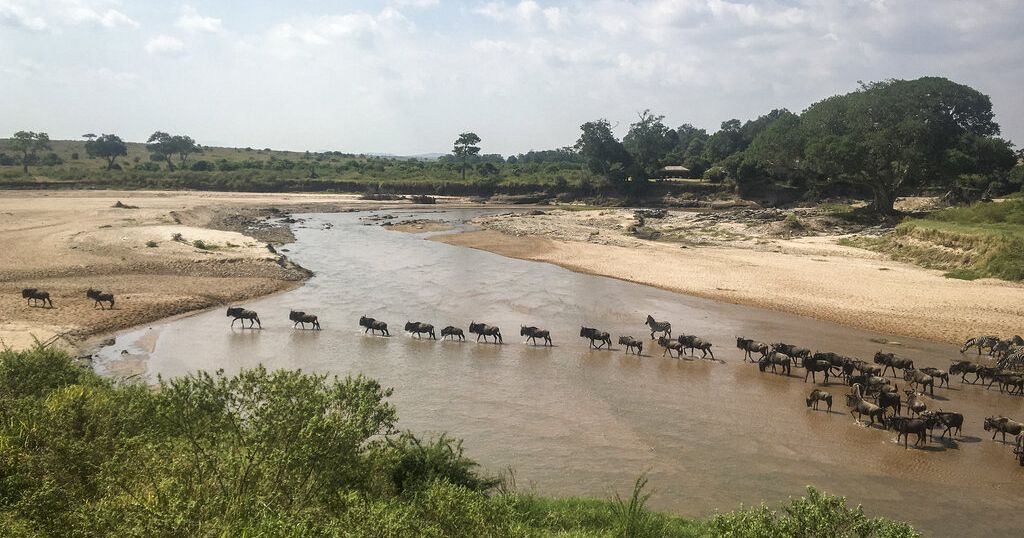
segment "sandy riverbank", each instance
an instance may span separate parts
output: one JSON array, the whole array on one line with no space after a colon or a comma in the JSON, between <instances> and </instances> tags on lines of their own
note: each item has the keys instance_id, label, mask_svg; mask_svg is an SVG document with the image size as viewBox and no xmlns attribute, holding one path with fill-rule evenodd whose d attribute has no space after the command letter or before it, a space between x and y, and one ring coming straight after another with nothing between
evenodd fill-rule
<instances>
[{"instance_id":1,"label":"sandy riverbank","mask_svg":"<svg viewBox=\"0 0 1024 538\"><path fill-rule=\"evenodd\" d=\"M291 231L286 225L268 226L265 219L293 212L335 211L353 208L374 208L409 204L361 201L354 195L266 194L176 192L61 191L1 191L0 198L0 337L3 345L19 348L63 334L68 337L65 344L75 348L88 338L178 314L244 300L297 287L309 274L266 245L291 241ZM50 292L55 308L29 308L19 292L29 286ZM115 294L115 309L102 311L83 295L91 287Z\"/></svg>"},{"instance_id":2,"label":"sandy riverbank","mask_svg":"<svg viewBox=\"0 0 1024 538\"><path fill-rule=\"evenodd\" d=\"M886 259L879 254L837 244L838 236L827 228L812 232L789 233L799 226L780 220L746 222L719 218L716 214L677 211L653 222L660 241L645 240L627 232L634 221L632 211L615 209L595 211L549 211L539 215L505 215L473 221L486 230L430 238L437 241L485 250L512 257L556 264L571 270L621 279L697 296L813 317L869 330L953 343L978 334L1012 335L1024 332L1024 285L989 279L967 281L945 278L942 273Z\"/></svg>"}]
</instances>

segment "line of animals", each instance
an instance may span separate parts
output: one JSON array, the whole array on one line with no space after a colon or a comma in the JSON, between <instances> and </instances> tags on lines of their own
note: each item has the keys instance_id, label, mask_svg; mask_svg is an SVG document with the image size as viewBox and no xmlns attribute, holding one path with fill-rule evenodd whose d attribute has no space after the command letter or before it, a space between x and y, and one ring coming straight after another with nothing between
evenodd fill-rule
<instances>
[{"instance_id":1,"label":"line of animals","mask_svg":"<svg viewBox=\"0 0 1024 538\"><path fill-rule=\"evenodd\" d=\"M878 351L871 363L829 352L813 352L809 349L785 343L766 343L740 337L736 337L736 347L744 352L744 362L756 363L760 371L790 376L793 366L805 369L804 382L810 377L815 384L819 372L827 386L833 377L843 379L850 388L846 401L850 414L860 422L867 415L868 426L877 425L897 432L897 443L901 436L907 449L910 434L916 434L915 447L934 439L934 429L943 428L939 438L961 434L964 418L961 413L928 409L923 397L925 392L934 397L935 385L949 387L949 375L960 375L962 384L986 384L987 389L997 382L1001 393L1024 395L1024 339L1018 336L1007 339L986 335L968 339L961 348L961 354L975 347L980 357L983 351L998 361L994 367L963 360L953 362L948 371L929 367L915 369L913 360ZM650 330L650 336L663 350L662 356L681 358L685 350L692 357L699 349L704 357L715 359L711 342L693 335L680 335L673 339L671 322L657 320L648 314L645 323ZM1015 436L1013 452L1020 465L1024 467L1024 424L1003 416L985 417L984 430L993 432L993 441L1000 433L1005 443L1007 434ZM245 328L262 328L261 320L255 311L238 307L228 307L226 315ZM588 340L592 349L611 349L611 334L594 328L581 327L579 336ZM486 342L503 343L500 327L471 321L468 331ZM549 331L532 326L520 326L520 334L535 345L554 346ZM291 309L289 316L294 328L321 330L318 316ZM806 407L818 410L821 402L830 413L834 399L831 393L815 387L805 399ZM30 306L54 307L49 292L26 287L21 293ZM405 331L419 338L437 339L434 325L422 322L406 322ZM359 325L367 333L390 336L387 323L364 315L359 318ZM114 309L114 295L90 288L85 295L102 309ZM645 343L631 336L619 336L618 341L627 353L641 354ZM441 339L465 341L465 334L462 329L449 325L440 330ZM904 397L885 375L889 371L895 379L899 370L903 371L902 376L910 388L903 390ZM903 409L909 411L909 416L900 416ZM966 377L972 374L975 378L969 382Z\"/></svg>"},{"instance_id":2,"label":"line of animals","mask_svg":"<svg viewBox=\"0 0 1024 538\"><path fill-rule=\"evenodd\" d=\"M24 288L22 291L22 298L26 299L29 306L34 306L48 308L54 308L53 302L49 293L45 291L34 288ZM85 293L86 298L94 300L94 308L98 306L102 309L113 309L115 302L114 294L104 292L90 288Z\"/></svg>"},{"instance_id":3,"label":"line of animals","mask_svg":"<svg viewBox=\"0 0 1024 538\"><path fill-rule=\"evenodd\" d=\"M948 388L950 375L960 375L962 384L987 383L986 389L998 381L1001 392L1024 395L1024 373L970 362L965 360L954 361L948 371L930 367L916 368L912 359L899 357L892 353L876 352L872 363L828 352L812 352L808 349L784 343L766 343L738 337L735 346L744 352L744 362L754 362L762 373L770 368L773 373L789 376L794 365L805 369L804 382L809 378L816 384L816 375L821 372L826 386L832 377L842 379L851 388L845 399L851 416L862 422L866 415L869 426L877 424L884 429L897 431L897 443L901 436L907 449L910 433L916 436L915 447L934 439L934 429L941 429L940 438L961 434L964 417L961 413L941 410L929 410L924 398L925 392L933 397L935 386ZM993 441L1000 433L1005 443L1007 434L1015 435L1013 452L1020 465L1024 467L1024 424L1003 416L985 417L984 430L993 432ZM1013 355L1024 342L1019 336L1002 341L995 337L970 338L961 349L961 354L981 342L1011 342L1004 349L1004 358ZM817 410L822 402L831 413L833 394L815 387L805 399L806 407ZM895 378L902 377L910 387L901 391L885 376L888 371ZM974 374L975 378L968 382L967 374ZM905 408L910 416L900 415ZM902 369L902 376L896 373Z\"/></svg>"}]
</instances>

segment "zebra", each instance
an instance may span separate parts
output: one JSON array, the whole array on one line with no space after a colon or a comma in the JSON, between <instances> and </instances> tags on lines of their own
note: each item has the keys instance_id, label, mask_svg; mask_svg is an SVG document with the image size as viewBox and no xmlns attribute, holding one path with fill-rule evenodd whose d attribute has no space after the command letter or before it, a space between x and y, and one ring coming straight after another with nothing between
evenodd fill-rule
<instances>
[{"instance_id":1,"label":"zebra","mask_svg":"<svg viewBox=\"0 0 1024 538\"><path fill-rule=\"evenodd\" d=\"M98 305L102 309L104 309L103 303L109 303L110 309L113 309L115 301L113 293L102 293L101 291L90 288L86 292L86 297L95 300L94 308Z\"/></svg>"},{"instance_id":2,"label":"zebra","mask_svg":"<svg viewBox=\"0 0 1024 538\"><path fill-rule=\"evenodd\" d=\"M709 353L712 359L715 359L713 352L711 349L712 344L694 335L680 335L677 340L683 347L683 349L689 349L691 357L694 353L695 349L702 349L702 358L706 358Z\"/></svg>"},{"instance_id":3,"label":"zebra","mask_svg":"<svg viewBox=\"0 0 1024 538\"><path fill-rule=\"evenodd\" d=\"M365 328L364 334L371 331L375 334L379 331L382 336L390 336L387 325L385 322L375 320L375 319L364 315L359 318L359 325Z\"/></svg>"},{"instance_id":4,"label":"zebra","mask_svg":"<svg viewBox=\"0 0 1024 538\"><path fill-rule=\"evenodd\" d=\"M769 346L764 343L741 337L736 337L736 347L744 351L744 363L748 358L752 362L758 362L753 359L752 353L756 352L761 354L761 358L764 358L769 353Z\"/></svg>"},{"instance_id":5,"label":"zebra","mask_svg":"<svg viewBox=\"0 0 1024 538\"><path fill-rule=\"evenodd\" d=\"M53 308L53 304L49 293L45 291L41 291L35 288L26 288L22 290L22 297L27 299L27 304L32 305L36 305L36 303L41 302L45 306L47 305L51 308Z\"/></svg>"},{"instance_id":6,"label":"zebra","mask_svg":"<svg viewBox=\"0 0 1024 538\"><path fill-rule=\"evenodd\" d=\"M595 328L582 327L579 336L583 338L589 338L590 342L590 346L595 348L600 349L607 344L608 348L613 344L609 333L600 331ZM599 345L595 345L595 340L602 343Z\"/></svg>"},{"instance_id":7,"label":"zebra","mask_svg":"<svg viewBox=\"0 0 1024 538\"><path fill-rule=\"evenodd\" d=\"M1020 368L1020 367L1024 366L1024 347L1021 347L1008 354L997 362L997 367L1001 368L1010 369Z\"/></svg>"},{"instance_id":8,"label":"zebra","mask_svg":"<svg viewBox=\"0 0 1024 538\"><path fill-rule=\"evenodd\" d=\"M533 326L521 326L521 330L520 335L527 337L527 341L532 340L535 346L537 343L537 338L544 339L544 346L553 346L549 331L539 329Z\"/></svg>"},{"instance_id":9,"label":"zebra","mask_svg":"<svg viewBox=\"0 0 1024 538\"><path fill-rule=\"evenodd\" d=\"M235 322L241 320L242 328L245 328L245 320L249 320L250 322L249 328L253 328L254 325L258 326L261 330L262 327L257 312L239 307L229 307L227 310L227 317L233 317L231 325L232 328Z\"/></svg>"},{"instance_id":10,"label":"zebra","mask_svg":"<svg viewBox=\"0 0 1024 538\"><path fill-rule=\"evenodd\" d=\"M655 339L655 333L661 333L668 338L672 338L672 330L671 323L667 322L658 322L650 315L648 315L645 322L651 330L651 340Z\"/></svg>"},{"instance_id":11,"label":"zebra","mask_svg":"<svg viewBox=\"0 0 1024 538\"><path fill-rule=\"evenodd\" d=\"M422 339L422 334L428 334L430 338L436 340L436 337L433 325L419 322L407 322L404 327L404 330L413 334Z\"/></svg>"},{"instance_id":12,"label":"zebra","mask_svg":"<svg viewBox=\"0 0 1024 538\"><path fill-rule=\"evenodd\" d=\"M503 343L502 336L498 327L472 321L469 326L469 333L477 335L477 343L482 336L487 343L487 337L490 336L495 338L495 343Z\"/></svg>"},{"instance_id":13,"label":"zebra","mask_svg":"<svg viewBox=\"0 0 1024 538\"><path fill-rule=\"evenodd\" d=\"M316 315L307 314L302 311L297 311L291 310L289 314L289 320L293 321L293 328L301 324L303 329L305 329L305 324L309 322L314 330L321 330L321 328Z\"/></svg>"},{"instance_id":14,"label":"zebra","mask_svg":"<svg viewBox=\"0 0 1024 538\"><path fill-rule=\"evenodd\" d=\"M441 334L441 338L443 341L446 337L450 337L453 341L457 338L461 341L465 340L464 332L459 328L449 325L442 329L440 333Z\"/></svg>"},{"instance_id":15,"label":"zebra","mask_svg":"<svg viewBox=\"0 0 1024 538\"><path fill-rule=\"evenodd\" d=\"M630 336L621 336L617 339L619 344L625 346L625 352L628 353L632 350L636 355L640 355L643 350L643 342L635 339Z\"/></svg>"},{"instance_id":16,"label":"zebra","mask_svg":"<svg viewBox=\"0 0 1024 538\"><path fill-rule=\"evenodd\" d=\"M992 335L986 335L984 336L979 336L967 339L961 348L960 353L964 353L972 347L976 347L980 356L984 348L987 348L991 351L996 346L999 341L999 337Z\"/></svg>"}]
</instances>

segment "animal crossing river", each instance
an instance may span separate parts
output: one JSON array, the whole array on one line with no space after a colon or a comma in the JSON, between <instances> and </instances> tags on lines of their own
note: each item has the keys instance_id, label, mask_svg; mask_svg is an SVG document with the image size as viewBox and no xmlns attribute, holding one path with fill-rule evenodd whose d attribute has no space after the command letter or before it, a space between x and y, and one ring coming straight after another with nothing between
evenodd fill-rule
<instances>
[{"instance_id":1,"label":"animal crossing river","mask_svg":"<svg viewBox=\"0 0 1024 538\"><path fill-rule=\"evenodd\" d=\"M759 372L735 347L735 336L792 343L869 360L880 349L911 358L920 366L948 368L951 360L963 357L950 346L867 332L801 317L685 296L639 285L425 240L422 235L393 232L362 220L373 213L311 214L295 227L296 243L287 246L289 257L317 274L300 289L239 305L259 312L263 330L231 329L222 308L118 334L116 345L103 349L96 369L114 376L133 367L153 382L158 374L175 377L198 369L234 371L262 363L268 367L371 376L393 389L401 427L423 433L442 432L464 439L466 451L490 473L513 467L518 486L551 495L607 496L627 490L638 475L648 470L654 508L696 516L766 501L771 505L812 485L864 505L870 513L908 520L930 535L1019 535L1024 528L1017 511L1024 494L1024 468L1018 467L1010 449L981 428L984 416L1001 414L1024 421L1024 398L961 383L956 375L927 402L930 408L962 412L966 417L962 439L930 442L925 448L905 450L892 432L861 426L846 411L847 386L834 382L827 388L834 396L833 412L807 410L803 401L813 384L803 382L803 370L794 366L792 378ZM671 322L675 333L695 334L712 341L718 362L664 358L643 322L648 314ZM471 334L465 343L414 339L401 330L407 320L467 328L471 320L501 327L504 345L477 343ZM635 358L616 345L610 350L592 350L578 335L582 325L644 340L644 355ZM526 323L550 330L555 348L525 346L518 328ZM389 212L398 217L463 221L481 211ZM318 314L323 331L296 330L288 320L289 308ZM390 338L367 336L356 323L362 314L388 322Z\"/></svg>"}]
</instances>

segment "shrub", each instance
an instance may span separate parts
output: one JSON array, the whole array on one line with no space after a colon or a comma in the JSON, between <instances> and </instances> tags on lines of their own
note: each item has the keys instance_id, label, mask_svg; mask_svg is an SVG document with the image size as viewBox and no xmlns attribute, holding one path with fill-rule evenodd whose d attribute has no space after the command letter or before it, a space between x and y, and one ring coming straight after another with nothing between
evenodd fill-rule
<instances>
[{"instance_id":1,"label":"shrub","mask_svg":"<svg viewBox=\"0 0 1024 538\"><path fill-rule=\"evenodd\" d=\"M148 240L145 244L147 248L154 248L158 246L158 243L154 240Z\"/></svg>"}]
</instances>

